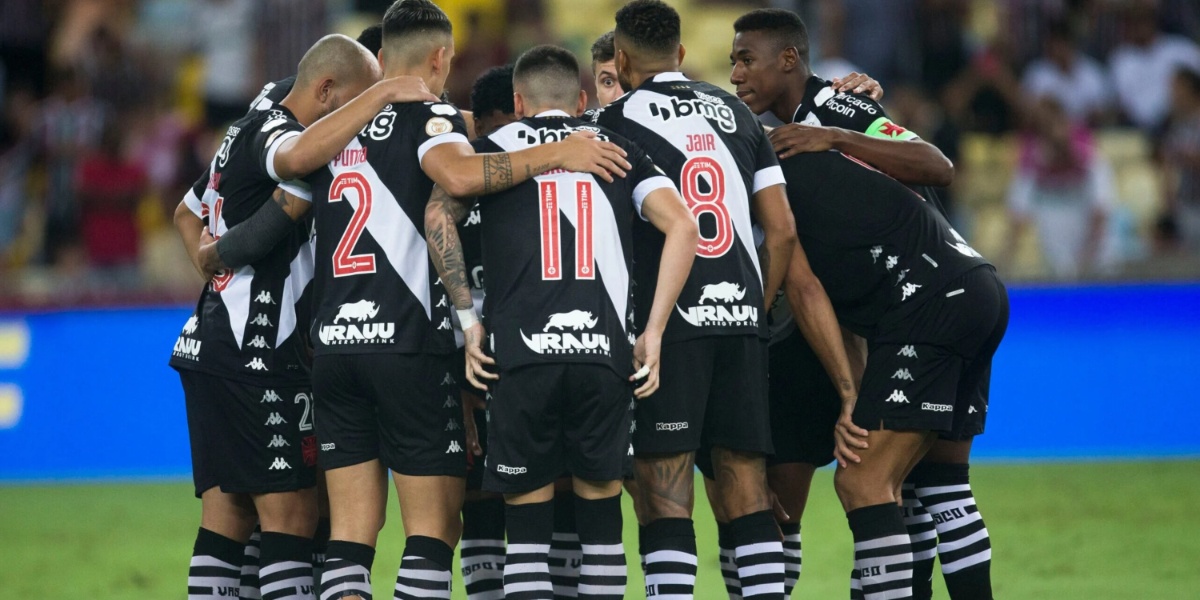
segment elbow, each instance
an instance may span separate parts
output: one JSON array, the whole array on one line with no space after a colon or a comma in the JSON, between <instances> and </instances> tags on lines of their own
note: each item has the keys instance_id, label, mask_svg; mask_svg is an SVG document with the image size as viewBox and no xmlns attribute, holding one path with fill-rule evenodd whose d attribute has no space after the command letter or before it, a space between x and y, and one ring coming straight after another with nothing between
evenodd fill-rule
<instances>
[{"instance_id":1,"label":"elbow","mask_svg":"<svg viewBox=\"0 0 1200 600\"><path fill-rule=\"evenodd\" d=\"M437 183L450 197L459 198L469 197L477 194L477 191L472 184L469 177L457 173L451 174L447 181Z\"/></svg>"},{"instance_id":2,"label":"elbow","mask_svg":"<svg viewBox=\"0 0 1200 600\"><path fill-rule=\"evenodd\" d=\"M931 167L929 175L929 185L940 187L947 187L951 185L955 176L955 167L952 161L946 157L938 150L937 155Z\"/></svg>"},{"instance_id":3,"label":"elbow","mask_svg":"<svg viewBox=\"0 0 1200 600\"><path fill-rule=\"evenodd\" d=\"M699 233L698 226L695 220L689 214L687 218L678 219L675 225L673 233L681 239L687 242L690 247L696 247L699 243Z\"/></svg>"}]
</instances>

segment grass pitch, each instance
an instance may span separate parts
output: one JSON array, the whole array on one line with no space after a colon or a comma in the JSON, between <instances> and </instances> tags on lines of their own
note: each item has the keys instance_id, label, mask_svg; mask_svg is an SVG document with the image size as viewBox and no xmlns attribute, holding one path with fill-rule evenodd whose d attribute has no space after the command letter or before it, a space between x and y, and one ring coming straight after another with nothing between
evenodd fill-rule
<instances>
[{"instance_id":1,"label":"grass pitch","mask_svg":"<svg viewBox=\"0 0 1200 600\"><path fill-rule=\"evenodd\" d=\"M973 467L972 481L993 540L993 579L997 597L1007 599L1101 600L1193 598L1200 582L1200 461L1173 462L1071 463ZM185 598L187 567L200 508L187 483L130 483L0 487L0 597L105 600L172 600ZM794 598L845 599L852 559L850 534L832 489L832 470L819 470L803 525L804 570ZM726 597L717 564L715 527L702 493L697 496L696 525L701 555L696 598L717 600ZM403 545L399 514L393 503L373 573L377 598L389 598ZM627 501L625 543L631 552L629 598L643 598L636 548L636 525ZM461 581L456 575L455 598L465 598ZM935 586L935 598L947 598L939 579Z\"/></svg>"}]
</instances>

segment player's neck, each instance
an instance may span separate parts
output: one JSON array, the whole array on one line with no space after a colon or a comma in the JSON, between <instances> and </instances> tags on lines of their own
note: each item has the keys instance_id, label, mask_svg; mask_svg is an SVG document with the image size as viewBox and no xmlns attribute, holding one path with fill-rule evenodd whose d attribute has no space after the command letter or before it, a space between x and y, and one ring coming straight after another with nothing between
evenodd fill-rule
<instances>
[{"instance_id":1,"label":"player's neck","mask_svg":"<svg viewBox=\"0 0 1200 600\"><path fill-rule=\"evenodd\" d=\"M796 72L796 76L789 77L784 90L770 108L770 112L777 118L785 123L790 123L803 100L810 74L807 69Z\"/></svg>"},{"instance_id":2,"label":"player's neck","mask_svg":"<svg viewBox=\"0 0 1200 600\"><path fill-rule=\"evenodd\" d=\"M532 117L551 111L558 111L574 116L575 114L575 107L568 107L553 105L548 105L544 106L531 106L525 107L526 109L524 115L525 118Z\"/></svg>"},{"instance_id":3,"label":"player's neck","mask_svg":"<svg viewBox=\"0 0 1200 600\"><path fill-rule=\"evenodd\" d=\"M296 119L296 121L305 127L311 126L319 117L318 110L310 109L307 104L303 99L295 95L295 89L278 103L290 111Z\"/></svg>"},{"instance_id":4,"label":"player's neck","mask_svg":"<svg viewBox=\"0 0 1200 600\"><path fill-rule=\"evenodd\" d=\"M432 76L427 65L422 64L417 66L407 67L409 66L395 65L385 66L383 78L388 79L405 76L408 77L418 77L432 90L431 78ZM438 93L440 96L440 89Z\"/></svg>"},{"instance_id":5,"label":"player's neck","mask_svg":"<svg viewBox=\"0 0 1200 600\"><path fill-rule=\"evenodd\" d=\"M638 88L645 82L652 79L658 75L665 73L680 72L680 64L676 61L653 64L648 64L642 67L631 69L630 78L630 83L634 89Z\"/></svg>"}]
</instances>

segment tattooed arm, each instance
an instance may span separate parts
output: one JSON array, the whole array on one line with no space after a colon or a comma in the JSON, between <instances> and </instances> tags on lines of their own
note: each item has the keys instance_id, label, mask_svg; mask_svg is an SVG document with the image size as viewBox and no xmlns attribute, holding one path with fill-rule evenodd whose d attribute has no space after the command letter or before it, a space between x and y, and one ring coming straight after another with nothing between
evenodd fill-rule
<instances>
[{"instance_id":1,"label":"tattooed arm","mask_svg":"<svg viewBox=\"0 0 1200 600\"><path fill-rule=\"evenodd\" d=\"M597 140L596 134L589 132L578 132L559 142L544 144L516 152L484 154L476 154L470 145L462 143L446 143L436 146L425 153L421 165L426 174L452 197L467 197L496 193L510 188L548 170L555 169L591 173L611 182L613 174L623 177L630 166L625 159L625 151L614 144Z\"/></svg>"},{"instance_id":2,"label":"tattooed arm","mask_svg":"<svg viewBox=\"0 0 1200 600\"><path fill-rule=\"evenodd\" d=\"M461 243L457 230L456 223L466 217L474 200L454 199L440 187L435 185L425 212L425 232L430 255L456 310L469 310L474 306L467 277L464 256Z\"/></svg>"}]
</instances>

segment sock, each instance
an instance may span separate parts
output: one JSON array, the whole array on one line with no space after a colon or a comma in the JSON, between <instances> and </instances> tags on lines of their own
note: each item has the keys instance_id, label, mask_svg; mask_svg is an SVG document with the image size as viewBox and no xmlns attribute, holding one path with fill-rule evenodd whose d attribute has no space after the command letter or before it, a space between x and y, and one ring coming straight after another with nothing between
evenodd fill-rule
<instances>
[{"instance_id":1,"label":"sock","mask_svg":"<svg viewBox=\"0 0 1200 600\"><path fill-rule=\"evenodd\" d=\"M741 586L734 557L735 551L732 534L728 523L717 522L720 567L728 596L732 600L742 600Z\"/></svg>"},{"instance_id":2,"label":"sock","mask_svg":"<svg viewBox=\"0 0 1200 600\"><path fill-rule=\"evenodd\" d=\"M902 600L912 598L912 554L908 534L899 508L894 502L860 508L846 513L854 541L854 566L851 585L851 598L865 600Z\"/></svg>"},{"instance_id":3,"label":"sock","mask_svg":"<svg viewBox=\"0 0 1200 600\"><path fill-rule=\"evenodd\" d=\"M397 575L394 594L394 600L412 600L424 598L451 600L451 569L453 565L453 549L440 539L424 536L408 536L406 542L403 556Z\"/></svg>"},{"instance_id":4,"label":"sock","mask_svg":"<svg viewBox=\"0 0 1200 600\"><path fill-rule=\"evenodd\" d=\"M638 530L638 551L640 559L640 564L643 575L643 579L645 579L646 569L646 555L645 546L646 526L640 525L639 523Z\"/></svg>"},{"instance_id":5,"label":"sock","mask_svg":"<svg viewBox=\"0 0 1200 600\"><path fill-rule=\"evenodd\" d=\"M627 569L622 539L623 518L621 506L621 494L609 498L592 500L575 497L577 525L583 556L579 573L578 594L579 599L618 600L624 598L627 582Z\"/></svg>"},{"instance_id":6,"label":"sock","mask_svg":"<svg viewBox=\"0 0 1200 600\"><path fill-rule=\"evenodd\" d=\"M937 534L932 518L916 496L914 485L911 481L907 481L902 485L902 490L904 523L908 532L913 556L913 599L918 600L930 600L932 596L932 575L937 546Z\"/></svg>"},{"instance_id":7,"label":"sock","mask_svg":"<svg viewBox=\"0 0 1200 600\"><path fill-rule=\"evenodd\" d=\"M327 544L325 561L320 584L320 600L336 600L350 596L358 596L365 600L372 600L370 574L375 555L375 548L362 544L338 540L332 540Z\"/></svg>"},{"instance_id":8,"label":"sock","mask_svg":"<svg viewBox=\"0 0 1200 600\"><path fill-rule=\"evenodd\" d=\"M276 532L262 532L261 537L261 546L259 580L262 600L304 600L314 598L314 589L312 567L312 540L308 538Z\"/></svg>"},{"instance_id":9,"label":"sock","mask_svg":"<svg viewBox=\"0 0 1200 600\"><path fill-rule=\"evenodd\" d=\"M645 527L645 572L646 596L664 600L686 600L693 597L698 563L694 526L691 519L673 518L656 519Z\"/></svg>"},{"instance_id":10,"label":"sock","mask_svg":"<svg viewBox=\"0 0 1200 600\"><path fill-rule=\"evenodd\" d=\"M189 568L188 583L188 600L205 600L223 598L235 598L239 596L239 584L245 545L206 529L199 527Z\"/></svg>"},{"instance_id":11,"label":"sock","mask_svg":"<svg viewBox=\"0 0 1200 600\"><path fill-rule=\"evenodd\" d=\"M505 517L508 542L503 572L504 598L511 600L546 600L554 598L548 563L548 556L553 530L554 501L548 502L506 506Z\"/></svg>"},{"instance_id":12,"label":"sock","mask_svg":"<svg viewBox=\"0 0 1200 600\"><path fill-rule=\"evenodd\" d=\"M734 558L741 587L742 598L748 599L783 598L785 578L783 548L778 527L771 511L767 510L750 514L734 519L729 523L735 549Z\"/></svg>"},{"instance_id":13,"label":"sock","mask_svg":"<svg viewBox=\"0 0 1200 600\"><path fill-rule=\"evenodd\" d=\"M548 561L554 593L556 599L577 597L582 559L582 551L576 527L576 517L574 493L558 493L554 500L554 527Z\"/></svg>"},{"instance_id":14,"label":"sock","mask_svg":"<svg viewBox=\"0 0 1200 600\"><path fill-rule=\"evenodd\" d=\"M261 527L257 525L244 549L244 554L241 568L240 585L240 600L261 600L261 593L259 589L259 576L261 532Z\"/></svg>"},{"instance_id":15,"label":"sock","mask_svg":"<svg viewBox=\"0 0 1200 600\"><path fill-rule=\"evenodd\" d=\"M799 523L780 523L779 528L783 535L783 547L785 574L784 595L789 598L797 583L802 570L802 558L801 527Z\"/></svg>"},{"instance_id":16,"label":"sock","mask_svg":"<svg viewBox=\"0 0 1200 600\"><path fill-rule=\"evenodd\" d=\"M312 560L315 580L319 581L319 572L323 567L326 554L326 549L330 539L331 529L331 524L330 519L323 517L318 520L318 524L313 537L313 555Z\"/></svg>"},{"instance_id":17,"label":"sock","mask_svg":"<svg viewBox=\"0 0 1200 600\"><path fill-rule=\"evenodd\" d=\"M504 501L498 497L466 502L463 508L463 534L461 542L461 571L465 586L468 600L504 600L503 572L505 549Z\"/></svg>"},{"instance_id":18,"label":"sock","mask_svg":"<svg viewBox=\"0 0 1200 600\"><path fill-rule=\"evenodd\" d=\"M982 517L977 508L969 482L969 464L918 464L914 472L917 497L932 517L937 531L939 563L950 597L955 600L990 600L992 596L990 576L991 548L989 535Z\"/></svg>"}]
</instances>

